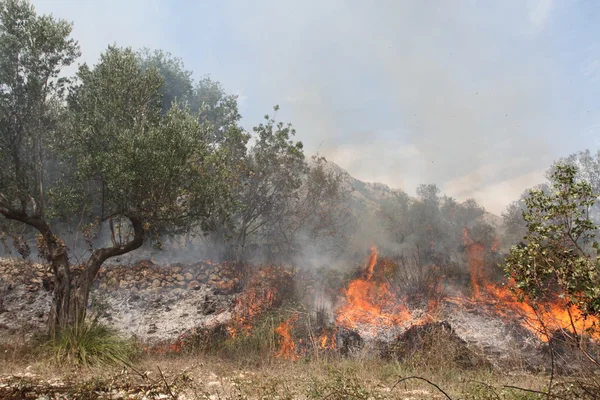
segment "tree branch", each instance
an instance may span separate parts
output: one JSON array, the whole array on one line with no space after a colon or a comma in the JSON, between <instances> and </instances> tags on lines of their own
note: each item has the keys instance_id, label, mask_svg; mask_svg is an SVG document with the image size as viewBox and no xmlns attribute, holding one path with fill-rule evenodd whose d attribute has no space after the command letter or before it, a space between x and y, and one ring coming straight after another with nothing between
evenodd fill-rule
<instances>
[{"instance_id":1,"label":"tree branch","mask_svg":"<svg viewBox=\"0 0 600 400\"><path fill-rule=\"evenodd\" d=\"M138 217L129 215L130 216L126 216L132 224L134 236L132 240L123 245L102 248L94 250L88 262L88 266L92 266L88 272L88 276L95 277L103 262L110 258L128 253L142 246L144 239L144 231L142 221Z\"/></svg>"}]
</instances>

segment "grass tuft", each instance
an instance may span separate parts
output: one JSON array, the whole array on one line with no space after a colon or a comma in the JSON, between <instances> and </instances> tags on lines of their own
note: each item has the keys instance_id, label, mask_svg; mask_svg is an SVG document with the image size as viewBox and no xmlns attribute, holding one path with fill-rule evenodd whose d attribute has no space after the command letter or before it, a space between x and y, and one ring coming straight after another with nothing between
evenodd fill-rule
<instances>
[{"instance_id":1,"label":"grass tuft","mask_svg":"<svg viewBox=\"0 0 600 400\"><path fill-rule=\"evenodd\" d=\"M60 330L42 346L42 350L58 363L67 363L84 366L94 366L110 364L130 364L137 353L137 349L134 341L122 338L113 330L94 320Z\"/></svg>"}]
</instances>

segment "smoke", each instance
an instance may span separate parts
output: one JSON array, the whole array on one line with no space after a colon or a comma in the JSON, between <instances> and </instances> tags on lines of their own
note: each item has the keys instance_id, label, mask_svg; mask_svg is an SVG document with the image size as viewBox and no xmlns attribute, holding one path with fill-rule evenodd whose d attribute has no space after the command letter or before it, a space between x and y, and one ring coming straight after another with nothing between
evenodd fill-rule
<instances>
[{"instance_id":1,"label":"smoke","mask_svg":"<svg viewBox=\"0 0 600 400\"><path fill-rule=\"evenodd\" d=\"M74 4L48 0L34 2L39 12L49 12L75 22L74 34L83 47L83 61L94 62L109 43L139 47L162 48L182 58L198 77L208 72L230 92L245 94L240 109L248 129L278 102L282 107L279 118L293 122L309 153L319 151L363 181L379 181L412 194L419 183L436 183L445 192L462 200L472 196L497 215L527 187L540 183L540 173L555 159L590 146L596 146L600 115L593 111L599 82L596 44L591 43L587 24L594 5L557 3L550 0L511 1L488 3L431 1L389 1L367 2L336 0L324 2L227 1L218 5L186 4L185 11L180 5L135 1L98 6L85 2Z\"/></svg>"},{"instance_id":2,"label":"smoke","mask_svg":"<svg viewBox=\"0 0 600 400\"><path fill-rule=\"evenodd\" d=\"M583 57L584 64L572 68L594 82L576 103L573 94L590 82L573 75L572 82L565 80L566 62L560 55L567 48L577 62L583 61L577 53L593 54L593 46L572 47L582 37L564 27L574 14L570 6L555 4L550 0L496 2L492 4L438 1L389 1L367 2L335 0L324 2L228 1L217 6L190 4L173 6L153 1L150 5L138 0L98 6L85 2L67 5L59 1L33 1L40 13L51 12L74 22L74 37L80 41L84 55L82 61L93 63L109 43L163 49L181 57L196 77L210 72L229 92L245 94L240 107L247 128L255 124L276 102L282 106L278 119L294 123L309 155L317 151L361 180L383 182L413 195L420 183L438 183L442 192L462 200L473 197L488 210L498 214L525 189L543 181L543 172L553 160L579 149L583 139L565 138L565 133L585 130L589 138L600 120L571 119L575 109L596 96L598 61ZM357 260L356 250L376 244L401 253L414 237L399 245L381 230L381 222L365 209L348 229L349 239L344 251L327 249L302 238L296 261L312 265L337 265L345 263L341 255ZM180 261L202 258L221 260L227 245L197 237L185 243L168 244L174 250L159 254L167 260ZM156 257L158 253L146 248L135 253Z\"/></svg>"},{"instance_id":3,"label":"smoke","mask_svg":"<svg viewBox=\"0 0 600 400\"><path fill-rule=\"evenodd\" d=\"M259 2L245 8L238 5L229 9L232 21L244 44L256 55L251 70L262 69L257 82L258 98L287 99L282 109L295 124L310 150L317 149L361 180L384 182L413 194L418 183L437 183L446 192L463 200L472 196L497 214L525 188L539 182L540 174L565 149L558 136L567 131L561 93L567 95L559 77L561 67L554 61L557 49L547 43L557 12L551 1L525 2L506 2L482 5L436 1L367 3L338 1L320 5ZM508 190L499 200L498 190Z\"/></svg>"}]
</instances>

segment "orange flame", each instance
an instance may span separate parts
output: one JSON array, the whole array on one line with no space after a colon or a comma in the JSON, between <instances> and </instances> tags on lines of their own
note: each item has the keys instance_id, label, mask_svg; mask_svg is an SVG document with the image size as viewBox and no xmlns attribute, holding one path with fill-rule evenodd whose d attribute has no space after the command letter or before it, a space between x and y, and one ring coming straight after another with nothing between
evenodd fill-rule
<instances>
[{"instance_id":1,"label":"orange flame","mask_svg":"<svg viewBox=\"0 0 600 400\"><path fill-rule=\"evenodd\" d=\"M469 236L469 231L466 226L463 231L463 241L466 247L467 257L470 266L471 282L473 293L473 298L477 300L480 298L480 283L483 279L482 275L484 262L484 247L481 243L473 241Z\"/></svg>"},{"instance_id":2,"label":"orange flame","mask_svg":"<svg viewBox=\"0 0 600 400\"><path fill-rule=\"evenodd\" d=\"M484 303L492 307L495 313L502 317L514 319L515 314L519 317L522 326L534 334L542 341L547 342L551 333L558 330L573 334L581 335L591 326L600 322L597 318L593 317L584 318L580 311L574 306L568 304L565 299L556 298L540 303L538 309L534 310L529 304L520 301L510 288L516 287L513 279L509 280L508 285L502 286L486 281L483 276L484 255L485 249L482 244L471 239L467 227L463 232L463 239L466 247L467 257L470 266L471 278L474 294L474 300L480 303ZM499 242L495 239L490 251L496 251L499 247ZM600 340L600 332L592 333L592 339ZM485 295L481 292L481 288L485 289Z\"/></svg>"},{"instance_id":3,"label":"orange flame","mask_svg":"<svg viewBox=\"0 0 600 400\"><path fill-rule=\"evenodd\" d=\"M298 356L295 343L291 334L291 329L292 325L298 318L298 314L295 314L287 320L282 323L276 328L275 327L275 331L280 337L280 348L279 352L274 356L281 357L285 359L296 360Z\"/></svg>"},{"instance_id":4,"label":"orange flame","mask_svg":"<svg viewBox=\"0 0 600 400\"><path fill-rule=\"evenodd\" d=\"M396 298L390 290L389 282L382 282L382 279L373 279L377 262L377 248L373 246L367 263L364 268L363 276L351 282L345 292L345 304L336 313L336 321L338 325L353 329L361 325L367 325L374 334L378 327L388 327L398 325L405 321L410 319L410 315L405 306L397 303Z\"/></svg>"},{"instance_id":5,"label":"orange flame","mask_svg":"<svg viewBox=\"0 0 600 400\"><path fill-rule=\"evenodd\" d=\"M233 339L241 333L248 334L252 327L252 323L259 314L273 305L276 296L275 289L271 288L267 288L266 290L262 291L254 289L250 289L237 298L231 322L227 328L228 332Z\"/></svg>"},{"instance_id":6,"label":"orange flame","mask_svg":"<svg viewBox=\"0 0 600 400\"><path fill-rule=\"evenodd\" d=\"M321 334L317 340L319 350L336 350L336 334L337 330L333 330L329 331L325 329Z\"/></svg>"}]
</instances>

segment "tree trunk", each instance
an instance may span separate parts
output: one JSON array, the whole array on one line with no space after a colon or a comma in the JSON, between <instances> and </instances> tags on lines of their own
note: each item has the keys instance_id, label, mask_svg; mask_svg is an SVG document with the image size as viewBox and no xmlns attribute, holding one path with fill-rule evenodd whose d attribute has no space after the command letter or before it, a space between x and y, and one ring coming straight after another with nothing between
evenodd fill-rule
<instances>
[{"instance_id":1,"label":"tree trunk","mask_svg":"<svg viewBox=\"0 0 600 400\"><path fill-rule=\"evenodd\" d=\"M45 244L45 255L52 267L54 275L54 285L52 305L49 315L48 324L50 333L54 335L58 329L63 329L83 322L86 315L88 299L91 287L103 263L109 258L122 255L139 248L143 244L144 232L142 221L134 216L125 216L130 220L133 230L133 239L127 243L121 244L114 243L113 247L102 248L94 250L83 270L78 276L73 276L70 268L67 250L63 241L55 236L47 222L38 215L30 216L24 211L25 207L20 210L13 209L0 193L0 214L9 219L20 221L37 229L43 237ZM36 201L32 197L34 212L39 209Z\"/></svg>"},{"instance_id":2,"label":"tree trunk","mask_svg":"<svg viewBox=\"0 0 600 400\"><path fill-rule=\"evenodd\" d=\"M54 287L52 304L48 322L50 334L54 335L57 329L66 327L69 322L68 316L71 299L71 287L72 287L70 266L65 248L59 248L50 251L49 257L54 273Z\"/></svg>"},{"instance_id":3,"label":"tree trunk","mask_svg":"<svg viewBox=\"0 0 600 400\"><path fill-rule=\"evenodd\" d=\"M89 296L92 286L92 285L101 266L97 260L90 260L86 266L85 270L80 273L77 277L73 279L72 290L69 309L68 312L68 320L70 325L77 325L83 322L85 319L87 312Z\"/></svg>"},{"instance_id":4,"label":"tree trunk","mask_svg":"<svg viewBox=\"0 0 600 400\"><path fill-rule=\"evenodd\" d=\"M68 308L70 303L71 289L70 274L65 272L69 268L68 264L60 266L60 272L54 274L54 286L52 304L48 322L50 332L53 336L57 329L65 327L67 323Z\"/></svg>"},{"instance_id":5,"label":"tree trunk","mask_svg":"<svg viewBox=\"0 0 600 400\"><path fill-rule=\"evenodd\" d=\"M101 266L100 259L94 258L88 261L84 270L77 274L55 274L55 285L53 295L52 307L49 320L49 329L51 334L54 335L57 329L63 329L72 326L76 326L84 322L86 316L89 297L92 285Z\"/></svg>"}]
</instances>

